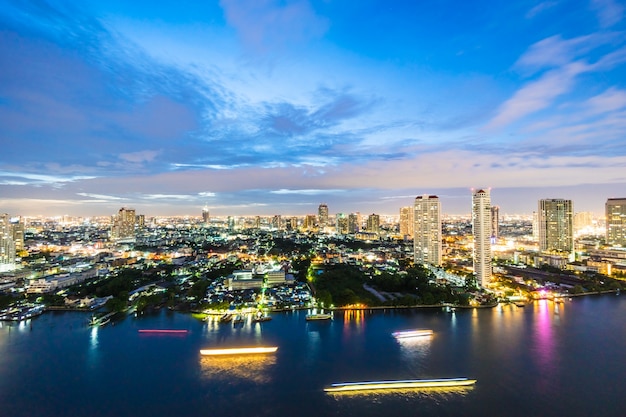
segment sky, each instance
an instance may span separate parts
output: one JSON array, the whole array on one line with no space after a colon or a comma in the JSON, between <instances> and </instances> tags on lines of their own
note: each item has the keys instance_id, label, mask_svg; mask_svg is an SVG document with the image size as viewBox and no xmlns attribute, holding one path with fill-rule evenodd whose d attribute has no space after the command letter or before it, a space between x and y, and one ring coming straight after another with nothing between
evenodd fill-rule
<instances>
[{"instance_id":1,"label":"sky","mask_svg":"<svg viewBox=\"0 0 626 417\"><path fill-rule=\"evenodd\" d=\"M470 213L472 189L490 188L492 202L503 213L532 213L541 198L572 198L575 211L603 212L606 199L626 196L626 3L616 0L556 1L518 1L232 0L132 0L0 0L0 211L16 215L110 215L127 206L145 215L199 215L206 206L212 215L299 215L316 213L319 203L327 203L330 213L396 214L421 194L437 194L445 214Z\"/></svg>"}]
</instances>

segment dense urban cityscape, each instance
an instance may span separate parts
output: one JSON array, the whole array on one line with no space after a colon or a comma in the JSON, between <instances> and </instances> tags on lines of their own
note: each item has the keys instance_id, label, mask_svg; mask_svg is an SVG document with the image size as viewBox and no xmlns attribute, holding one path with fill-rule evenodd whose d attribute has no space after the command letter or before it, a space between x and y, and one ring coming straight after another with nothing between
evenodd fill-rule
<instances>
[{"instance_id":1,"label":"dense urban cityscape","mask_svg":"<svg viewBox=\"0 0 626 417\"><path fill-rule=\"evenodd\" d=\"M412 206L401 207L397 216L355 213L330 215L328 204L320 204L316 215L212 218L206 206L198 217L147 217L126 206L110 217L78 218L21 217L4 214L0 217L2 320L21 320L55 309L98 311L108 318L124 312L138 313L164 307L207 315L261 314L288 309L354 309L429 306L448 308L495 306L499 303L514 303L520 307L533 299L548 298L557 300L574 295L622 290L626 284L626 199L607 199L605 217L597 218L589 212L575 212L571 199L541 199L533 216L510 216L500 213L497 205L492 205L489 188L472 191L471 216L445 216L437 195L417 195Z\"/></svg>"}]
</instances>

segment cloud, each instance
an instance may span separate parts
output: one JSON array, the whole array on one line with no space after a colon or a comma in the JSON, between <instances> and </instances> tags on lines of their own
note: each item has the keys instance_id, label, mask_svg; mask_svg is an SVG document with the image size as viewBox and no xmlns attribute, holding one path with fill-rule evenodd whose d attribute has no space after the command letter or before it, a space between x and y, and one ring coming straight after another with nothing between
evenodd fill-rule
<instances>
[{"instance_id":1,"label":"cloud","mask_svg":"<svg viewBox=\"0 0 626 417\"><path fill-rule=\"evenodd\" d=\"M512 123L528 115L544 109L550 105L557 97L570 91L574 83L576 76L588 70L588 67L584 63L577 62L566 65L562 68L545 73L542 77L535 81L528 83L521 88L509 99L501 105L496 116L487 124L486 129L490 129L499 128Z\"/></svg>"},{"instance_id":2,"label":"cloud","mask_svg":"<svg viewBox=\"0 0 626 417\"><path fill-rule=\"evenodd\" d=\"M533 18L546 10L550 9L558 4L556 1L546 1L538 4L528 11L526 15L527 18Z\"/></svg>"},{"instance_id":3,"label":"cloud","mask_svg":"<svg viewBox=\"0 0 626 417\"><path fill-rule=\"evenodd\" d=\"M326 19L317 15L308 0L288 0L284 1L272 0L221 0L220 3L224 11L227 22L236 29L244 44L254 52L264 54L283 49L288 46L301 43L322 36L326 31L329 25Z\"/></svg>"},{"instance_id":4,"label":"cloud","mask_svg":"<svg viewBox=\"0 0 626 417\"><path fill-rule=\"evenodd\" d=\"M591 3L594 10L597 14L598 19L601 27L605 28L610 27L616 24L622 20L625 8L624 5L619 3L614 0L592 0Z\"/></svg>"},{"instance_id":5,"label":"cloud","mask_svg":"<svg viewBox=\"0 0 626 417\"><path fill-rule=\"evenodd\" d=\"M290 194L307 195L314 195L330 193L338 193L344 190L332 189L323 189L325 190L319 189L280 189L278 190L273 190L269 193L275 194L286 195Z\"/></svg>"},{"instance_id":6,"label":"cloud","mask_svg":"<svg viewBox=\"0 0 626 417\"><path fill-rule=\"evenodd\" d=\"M528 50L516 63L514 68L526 70L531 74L539 72L535 79L529 81L516 91L513 96L500 105L495 116L488 123L485 128L489 130L506 126L522 118L550 107L558 97L564 96L573 90L579 75L586 73L599 72L609 70L626 61L626 48L619 48L610 53L598 52L601 46L619 39L618 34L611 33L582 36L567 40L563 39L559 36L553 36L542 40L532 45ZM595 60L590 59L592 55Z\"/></svg>"},{"instance_id":7,"label":"cloud","mask_svg":"<svg viewBox=\"0 0 626 417\"><path fill-rule=\"evenodd\" d=\"M36 184L41 185L45 184L52 185L56 185L69 182L73 182L96 178L93 176L58 176L21 172L14 172L0 171L0 183L8 184L12 183L29 184ZM14 180L16 178L22 179L22 181ZM6 181L2 179L6 177Z\"/></svg>"},{"instance_id":8,"label":"cloud","mask_svg":"<svg viewBox=\"0 0 626 417\"><path fill-rule=\"evenodd\" d=\"M626 90L619 89L614 87L611 87L602 93L591 98L586 103L590 110L594 114L605 114L609 112L626 108Z\"/></svg>"},{"instance_id":9,"label":"cloud","mask_svg":"<svg viewBox=\"0 0 626 417\"><path fill-rule=\"evenodd\" d=\"M140 163L153 161L156 156L160 153L160 151L146 150L144 151L134 152L132 153L120 154L121 159L129 162Z\"/></svg>"},{"instance_id":10,"label":"cloud","mask_svg":"<svg viewBox=\"0 0 626 417\"><path fill-rule=\"evenodd\" d=\"M123 200L122 198L114 196L98 194L88 193L84 193L80 192L82 193L77 193L77 195L93 198L100 200L107 201L116 201Z\"/></svg>"}]
</instances>

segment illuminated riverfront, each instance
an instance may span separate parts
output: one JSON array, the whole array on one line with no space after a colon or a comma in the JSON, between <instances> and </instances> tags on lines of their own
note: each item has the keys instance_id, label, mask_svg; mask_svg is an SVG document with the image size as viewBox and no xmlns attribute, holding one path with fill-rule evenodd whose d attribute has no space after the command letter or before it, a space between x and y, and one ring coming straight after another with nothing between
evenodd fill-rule
<instances>
[{"instance_id":1,"label":"illuminated riverfront","mask_svg":"<svg viewBox=\"0 0 626 417\"><path fill-rule=\"evenodd\" d=\"M329 392L359 391L378 390L418 389L431 388L435 388L458 387L474 385L476 380L465 378L445 378L443 379L404 380L355 382L335 383L328 387L324 388L324 391Z\"/></svg>"}]
</instances>

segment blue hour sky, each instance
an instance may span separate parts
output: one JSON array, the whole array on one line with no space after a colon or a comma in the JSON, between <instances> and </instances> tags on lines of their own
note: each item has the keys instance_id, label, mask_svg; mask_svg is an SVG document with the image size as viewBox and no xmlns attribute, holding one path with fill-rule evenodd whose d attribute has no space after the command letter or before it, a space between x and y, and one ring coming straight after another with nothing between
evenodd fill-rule
<instances>
[{"instance_id":1,"label":"blue hour sky","mask_svg":"<svg viewBox=\"0 0 626 417\"><path fill-rule=\"evenodd\" d=\"M436 1L230 0L214 1L80 0L0 0L0 211L18 215L108 215L127 205L146 215L199 214L205 204L213 215L282 214L314 214L322 201L334 212L397 214L401 206L411 205L416 194L439 194L445 214L470 213L471 188L491 187L492 201L504 213L531 213L540 198L570 198L576 211L602 212L607 197L626 197L626 4L615 0L559 1Z\"/></svg>"}]
</instances>

